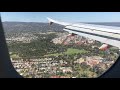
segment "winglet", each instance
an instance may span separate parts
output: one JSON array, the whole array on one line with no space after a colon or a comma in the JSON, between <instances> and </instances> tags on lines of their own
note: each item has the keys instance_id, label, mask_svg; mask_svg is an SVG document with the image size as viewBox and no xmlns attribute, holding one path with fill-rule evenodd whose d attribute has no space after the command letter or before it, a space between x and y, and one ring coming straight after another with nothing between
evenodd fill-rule
<instances>
[{"instance_id":1,"label":"winglet","mask_svg":"<svg viewBox=\"0 0 120 90\"><path fill-rule=\"evenodd\" d=\"M48 17L46 18L50 21L52 21L52 19Z\"/></svg>"},{"instance_id":2,"label":"winglet","mask_svg":"<svg viewBox=\"0 0 120 90\"><path fill-rule=\"evenodd\" d=\"M54 23L59 24L64 26L69 25L71 24L69 23L63 22L51 19L52 18L47 17L48 20L50 25Z\"/></svg>"}]
</instances>

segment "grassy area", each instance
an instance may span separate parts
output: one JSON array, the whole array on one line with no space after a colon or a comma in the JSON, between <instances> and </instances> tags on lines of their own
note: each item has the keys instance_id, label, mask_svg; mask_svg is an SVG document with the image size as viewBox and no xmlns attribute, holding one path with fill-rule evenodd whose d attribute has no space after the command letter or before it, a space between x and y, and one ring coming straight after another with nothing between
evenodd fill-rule
<instances>
[{"instance_id":1,"label":"grassy area","mask_svg":"<svg viewBox=\"0 0 120 90\"><path fill-rule=\"evenodd\" d=\"M44 55L47 56L57 56L67 54L67 55L71 55L80 53L81 54L89 52L83 49L79 50L79 49L68 48L66 52L59 53Z\"/></svg>"},{"instance_id":2,"label":"grassy area","mask_svg":"<svg viewBox=\"0 0 120 90\"><path fill-rule=\"evenodd\" d=\"M10 55L11 58L20 58L19 55L15 54Z\"/></svg>"},{"instance_id":3,"label":"grassy area","mask_svg":"<svg viewBox=\"0 0 120 90\"><path fill-rule=\"evenodd\" d=\"M44 55L45 56L56 56L63 55L63 53L54 53L56 54L52 54Z\"/></svg>"},{"instance_id":4,"label":"grassy area","mask_svg":"<svg viewBox=\"0 0 120 90\"><path fill-rule=\"evenodd\" d=\"M66 52L63 52L68 55L76 54L81 53L79 54L85 53L89 52L83 49L79 50L79 49L68 48Z\"/></svg>"},{"instance_id":5,"label":"grassy area","mask_svg":"<svg viewBox=\"0 0 120 90\"><path fill-rule=\"evenodd\" d=\"M11 52L9 52L10 57L13 58L20 58L18 54L15 54Z\"/></svg>"}]
</instances>

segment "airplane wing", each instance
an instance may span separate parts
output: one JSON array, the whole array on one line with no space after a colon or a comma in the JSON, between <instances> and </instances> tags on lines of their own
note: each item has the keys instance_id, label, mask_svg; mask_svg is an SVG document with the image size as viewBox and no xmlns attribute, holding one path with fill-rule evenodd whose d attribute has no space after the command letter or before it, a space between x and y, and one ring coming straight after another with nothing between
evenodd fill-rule
<instances>
[{"instance_id":1,"label":"airplane wing","mask_svg":"<svg viewBox=\"0 0 120 90\"><path fill-rule=\"evenodd\" d=\"M51 24L54 23L62 25L63 25L66 27L62 30L68 31L70 33L79 35L85 37L96 40L97 41L99 41L105 44L108 44L119 48L120 50L120 27L107 26L101 25L95 25L91 24L79 23L75 24L63 22L51 19L52 18L47 18Z\"/></svg>"}]
</instances>

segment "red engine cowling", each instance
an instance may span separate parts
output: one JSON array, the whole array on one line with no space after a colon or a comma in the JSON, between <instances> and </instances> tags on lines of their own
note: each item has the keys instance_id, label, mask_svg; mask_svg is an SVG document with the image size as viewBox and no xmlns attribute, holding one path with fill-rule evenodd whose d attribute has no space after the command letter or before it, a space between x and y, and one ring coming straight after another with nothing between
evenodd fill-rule
<instances>
[{"instance_id":1,"label":"red engine cowling","mask_svg":"<svg viewBox=\"0 0 120 90\"><path fill-rule=\"evenodd\" d=\"M99 49L104 51L108 49L109 47L109 45L105 44L103 44Z\"/></svg>"}]
</instances>

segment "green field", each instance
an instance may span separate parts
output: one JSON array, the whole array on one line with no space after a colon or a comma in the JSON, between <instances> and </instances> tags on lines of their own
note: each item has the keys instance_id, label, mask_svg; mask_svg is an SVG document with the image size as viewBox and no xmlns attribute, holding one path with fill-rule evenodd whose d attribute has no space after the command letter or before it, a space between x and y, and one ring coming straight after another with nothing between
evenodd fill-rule
<instances>
[{"instance_id":1,"label":"green field","mask_svg":"<svg viewBox=\"0 0 120 90\"><path fill-rule=\"evenodd\" d=\"M68 48L66 52L63 52L68 55L76 54L80 53L81 54L89 52L83 49L79 50L79 49Z\"/></svg>"},{"instance_id":2,"label":"green field","mask_svg":"<svg viewBox=\"0 0 120 90\"><path fill-rule=\"evenodd\" d=\"M10 55L11 58L20 58L19 55L15 54Z\"/></svg>"},{"instance_id":3,"label":"green field","mask_svg":"<svg viewBox=\"0 0 120 90\"><path fill-rule=\"evenodd\" d=\"M89 52L83 49L79 50L79 49L68 48L66 52L59 53L44 55L47 56L54 56L65 55L66 54L68 55L79 54L77 53L82 54Z\"/></svg>"}]
</instances>

